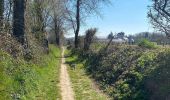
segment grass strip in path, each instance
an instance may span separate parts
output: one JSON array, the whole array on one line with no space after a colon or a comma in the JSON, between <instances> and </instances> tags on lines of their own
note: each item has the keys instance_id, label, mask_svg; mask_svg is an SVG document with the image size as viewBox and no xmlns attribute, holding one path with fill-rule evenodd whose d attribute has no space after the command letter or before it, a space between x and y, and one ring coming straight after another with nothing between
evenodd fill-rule
<instances>
[{"instance_id":1,"label":"grass strip in path","mask_svg":"<svg viewBox=\"0 0 170 100\"><path fill-rule=\"evenodd\" d=\"M72 62L77 63L76 66L75 70L74 68L73 70L68 64L68 69L69 73L73 88L75 95L75 99L78 100L109 100L108 97L101 92L100 93L99 89L96 89L96 87L93 82L85 72L84 67L83 69L83 64L75 62L74 62L76 58L77 60L77 56L73 56L71 57L67 57L66 60L67 63ZM68 51L65 52L68 53Z\"/></svg>"}]
</instances>

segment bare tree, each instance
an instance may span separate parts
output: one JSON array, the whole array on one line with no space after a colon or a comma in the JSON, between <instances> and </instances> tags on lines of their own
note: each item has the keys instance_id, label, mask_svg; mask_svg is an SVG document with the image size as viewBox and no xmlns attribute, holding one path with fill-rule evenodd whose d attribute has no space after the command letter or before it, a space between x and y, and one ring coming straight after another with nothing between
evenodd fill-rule
<instances>
[{"instance_id":1,"label":"bare tree","mask_svg":"<svg viewBox=\"0 0 170 100\"><path fill-rule=\"evenodd\" d=\"M14 0L13 13L13 34L17 39L20 43L24 44L24 40L25 26L25 22L24 24L25 20L24 18L25 8L25 0Z\"/></svg>"},{"instance_id":2,"label":"bare tree","mask_svg":"<svg viewBox=\"0 0 170 100\"><path fill-rule=\"evenodd\" d=\"M161 32L165 33L169 38L170 36L170 0L152 0L153 3L151 7L150 5L150 9L148 13L148 17L150 18L151 23L154 27L156 29Z\"/></svg>"},{"instance_id":3,"label":"bare tree","mask_svg":"<svg viewBox=\"0 0 170 100\"><path fill-rule=\"evenodd\" d=\"M4 0L4 13L3 20L4 24L3 22L4 27L3 25L4 31L5 31L9 33L13 33L10 31L12 30L12 26L11 23L13 19L13 5L14 1L13 3L14 0Z\"/></svg>"},{"instance_id":4,"label":"bare tree","mask_svg":"<svg viewBox=\"0 0 170 100\"><path fill-rule=\"evenodd\" d=\"M31 24L32 29L32 33L36 33L34 34L37 39L41 42L42 42L42 41L45 37L45 28L46 28L48 23L50 22L48 21L50 10L51 6L50 8L51 5L49 5L49 1L51 0L32 0L30 4L30 17L32 21L32 26Z\"/></svg>"},{"instance_id":5,"label":"bare tree","mask_svg":"<svg viewBox=\"0 0 170 100\"><path fill-rule=\"evenodd\" d=\"M65 25L66 21L65 23L65 15L66 17L65 10L65 0L50 0L52 1L51 4L52 8L51 11L52 25L53 25L52 28L54 30L56 37L56 43L59 47L61 44L61 38L64 30L66 29L64 25Z\"/></svg>"},{"instance_id":6,"label":"bare tree","mask_svg":"<svg viewBox=\"0 0 170 100\"><path fill-rule=\"evenodd\" d=\"M69 7L67 6L68 9L70 7L69 11L68 12L70 19L70 21L72 25L73 30L74 30L75 38L74 45L75 43L75 48L78 48L78 38L80 29L81 23L82 22L88 17L92 14L95 14L99 12L97 11L99 7L99 5L103 2L110 1L108 0L70 0L70 2L68 2ZM71 7L70 6L71 4Z\"/></svg>"},{"instance_id":7,"label":"bare tree","mask_svg":"<svg viewBox=\"0 0 170 100\"><path fill-rule=\"evenodd\" d=\"M45 24L44 26L43 12L44 8L45 8L43 4L45 3L41 0L34 0L34 8L35 14L34 12L35 16L34 15L35 19L37 31L39 31L43 32L44 30Z\"/></svg>"}]
</instances>

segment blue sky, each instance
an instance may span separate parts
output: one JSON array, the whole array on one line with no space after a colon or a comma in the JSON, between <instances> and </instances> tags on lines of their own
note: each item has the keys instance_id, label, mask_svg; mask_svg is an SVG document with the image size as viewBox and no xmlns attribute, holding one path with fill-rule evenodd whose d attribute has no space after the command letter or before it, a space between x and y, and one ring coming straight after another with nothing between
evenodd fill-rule
<instances>
[{"instance_id":1,"label":"blue sky","mask_svg":"<svg viewBox=\"0 0 170 100\"><path fill-rule=\"evenodd\" d=\"M146 31L152 31L152 28L147 17L147 13L148 11L147 6L151 4L149 1L151 0L110 0L112 1L112 5L106 5L108 6L103 5L102 9L100 9L102 16L102 18L101 18L94 16L91 17L87 19L86 24L86 25L81 27L81 29L80 34L82 35L86 29L93 27L97 27L99 29L97 35L97 36L101 37L105 37L112 31L113 33L122 31L126 33L127 34L133 34Z\"/></svg>"}]
</instances>

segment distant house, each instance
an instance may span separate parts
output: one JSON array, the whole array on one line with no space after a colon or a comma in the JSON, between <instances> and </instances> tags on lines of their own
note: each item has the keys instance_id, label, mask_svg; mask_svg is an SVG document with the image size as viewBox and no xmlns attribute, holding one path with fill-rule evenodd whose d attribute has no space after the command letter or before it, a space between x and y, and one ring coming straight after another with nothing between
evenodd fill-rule
<instances>
[{"instance_id":1,"label":"distant house","mask_svg":"<svg viewBox=\"0 0 170 100\"><path fill-rule=\"evenodd\" d=\"M128 41L128 37L126 37L124 32L122 32L118 33L117 35L115 35L113 40L112 41L112 42L117 43L127 43Z\"/></svg>"},{"instance_id":2,"label":"distant house","mask_svg":"<svg viewBox=\"0 0 170 100\"><path fill-rule=\"evenodd\" d=\"M125 36L125 33L123 32L121 32L115 35L114 36L113 41L112 39L112 43L119 43L117 44L126 43L133 44L134 43L134 39L130 36L129 37ZM109 42L109 39L100 39L97 41L104 42Z\"/></svg>"},{"instance_id":3,"label":"distant house","mask_svg":"<svg viewBox=\"0 0 170 100\"><path fill-rule=\"evenodd\" d=\"M127 40L123 38L124 39L120 38L114 38L112 41L112 42L117 43L126 43L127 41Z\"/></svg>"}]
</instances>

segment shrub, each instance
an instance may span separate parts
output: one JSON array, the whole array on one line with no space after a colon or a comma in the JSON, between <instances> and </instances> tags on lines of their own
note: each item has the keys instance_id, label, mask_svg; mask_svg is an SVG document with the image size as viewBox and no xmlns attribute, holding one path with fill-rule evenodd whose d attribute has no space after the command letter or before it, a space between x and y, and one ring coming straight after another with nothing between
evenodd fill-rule
<instances>
[{"instance_id":1,"label":"shrub","mask_svg":"<svg viewBox=\"0 0 170 100\"><path fill-rule=\"evenodd\" d=\"M84 50L87 50L85 51L89 50L91 44L93 40L94 36L97 32L97 28L90 28L92 29L88 29L85 33L86 33L86 35L84 39Z\"/></svg>"},{"instance_id":2,"label":"shrub","mask_svg":"<svg viewBox=\"0 0 170 100\"><path fill-rule=\"evenodd\" d=\"M150 42L150 41L146 39L142 39L138 44L138 46L150 49L155 48L156 48L156 44L154 42Z\"/></svg>"}]
</instances>

